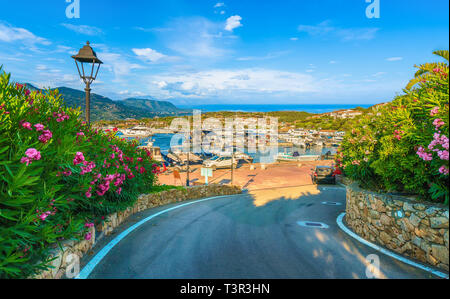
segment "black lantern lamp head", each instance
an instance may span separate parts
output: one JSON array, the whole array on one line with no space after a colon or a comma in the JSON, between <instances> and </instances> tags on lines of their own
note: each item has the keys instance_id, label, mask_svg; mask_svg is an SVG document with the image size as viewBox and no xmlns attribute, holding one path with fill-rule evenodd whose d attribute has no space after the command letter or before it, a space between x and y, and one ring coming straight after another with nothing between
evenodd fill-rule
<instances>
[{"instance_id":1,"label":"black lantern lamp head","mask_svg":"<svg viewBox=\"0 0 450 299\"><path fill-rule=\"evenodd\" d=\"M78 54L71 57L75 60L80 77L84 82L85 84L90 85L97 77L100 66L103 62L97 58L95 51L90 47L89 40L86 45L81 49L80 49ZM96 65L97 69L94 77L94 72ZM90 64L92 64L91 70L89 75ZM88 72L85 73L85 66L87 66L86 70ZM81 64L81 70L79 69Z\"/></svg>"}]
</instances>

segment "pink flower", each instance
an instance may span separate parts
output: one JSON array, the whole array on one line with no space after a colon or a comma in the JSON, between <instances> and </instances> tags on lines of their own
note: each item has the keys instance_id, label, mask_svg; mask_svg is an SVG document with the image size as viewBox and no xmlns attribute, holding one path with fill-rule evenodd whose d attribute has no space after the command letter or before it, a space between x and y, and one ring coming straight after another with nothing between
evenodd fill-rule
<instances>
[{"instance_id":1,"label":"pink flower","mask_svg":"<svg viewBox=\"0 0 450 299\"><path fill-rule=\"evenodd\" d=\"M40 124L35 124L34 127L35 127L37 131L43 131L44 129L44 125Z\"/></svg>"},{"instance_id":2,"label":"pink flower","mask_svg":"<svg viewBox=\"0 0 450 299\"><path fill-rule=\"evenodd\" d=\"M441 168L440 166L439 172L442 174L447 175L449 174L449 170L446 166L442 166Z\"/></svg>"},{"instance_id":3,"label":"pink flower","mask_svg":"<svg viewBox=\"0 0 450 299\"><path fill-rule=\"evenodd\" d=\"M82 152L77 152L73 161L74 165L77 165L83 163L85 160L85 158Z\"/></svg>"},{"instance_id":4,"label":"pink flower","mask_svg":"<svg viewBox=\"0 0 450 299\"><path fill-rule=\"evenodd\" d=\"M93 195L89 192L86 192L85 195L87 198L91 198L92 196Z\"/></svg>"},{"instance_id":5,"label":"pink flower","mask_svg":"<svg viewBox=\"0 0 450 299\"><path fill-rule=\"evenodd\" d=\"M440 118L436 119L435 119L433 123L433 124L436 128L437 129L438 129L442 126L446 124L441 120L443 119L438 119Z\"/></svg>"},{"instance_id":6,"label":"pink flower","mask_svg":"<svg viewBox=\"0 0 450 299\"><path fill-rule=\"evenodd\" d=\"M36 160L40 160L41 158L41 153L35 149L33 148L29 148L25 153L26 156L31 159Z\"/></svg>"},{"instance_id":7,"label":"pink flower","mask_svg":"<svg viewBox=\"0 0 450 299\"><path fill-rule=\"evenodd\" d=\"M96 191L99 196L103 196L109 189L109 184L100 184L98 187L99 190Z\"/></svg>"},{"instance_id":8,"label":"pink flower","mask_svg":"<svg viewBox=\"0 0 450 299\"><path fill-rule=\"evenodd\" d=\"M85 240L89 241L90 239L91 241L92 235L91 233L87 233L85 237Z\"/></svg>"},{"instance_id":9,"label":"pink flower","mask_svg":"<svg viewBox=\"0 0 450 299\"><path fill-rule=\"evenodd\" d=\"M446 150L442 151L438 151L438 155L441 160L447 160L448 162L449 158L449 152Z\"/></svg>"},{"instance_id":10,"label":"pink flower","mask_svg":"<svg viewBox=\"0 0 450 299\"><path fill-rule=\"evenodd\" d=\"M81 175L85 175L84 174L92 172L93 170L96 166L94 162L90 162L84 161L83 163L84 167L82 166L81 165L82 172L81 170Z\"/></svg>"},{"instance_id":11,"label":"pink flower","mask_svg":"<svg viewBox=\"0 0 450 299\"><path fill-rule=\"evenodd\" d=\"M25 162L27 167L30 163L31 165L31 162L32 160L26 157L22 157L20 161L23 165Z\"/></svg>"},{"instance_id":12,"label":"pink flower","mask_svg":"<svg viewBox=\"0 0 450 299\"><path fill-rule=\"evenodd\" d=\"M38 140L45 144L52 138L52 132L48 130L44 130L41 136L39 136Z\"/></svg>"},{"instance_id":13,"label":"pink flower","mask_svg":"<svg viewBox=\"0 0 450 299\"><path fill-rule=\"evenodd\" d=\"M28 122L24 122L23 124L22 122L22 127L28 130L32 130L31 124Z\"/></svg>"},{"instance_id":14,"label":"pink flower","mask_svg":"<svg viewBox=\"0 0 450 299\"><path fill-rule=\"evenodd\" d=\"M422 159L425 161L430 161L434 158L432 158L432 154L430 153L425 152L424 148L423 147L419 147L418 152L417 150L417 155Z\"/></svg>"},{"instance_id":15,"label":"pink flower","mask_svg":"<svg viewBox=\"0 0 450 299\"><path fill-rule=\"evenodd\" d=\"M434 116L439 113L439 107L435 107L431 110L430 115L433 116Z\"/></svg>"},{"instance_id":16,"label":"pink flower","mask_svg":"<svg viewBox=\"0 0 450 299\"><path fill-rule=\"evenodd\" d=\"M122 189L123 188L119 187L116 192L116 193L120 195L122 191Z\"/></svg>"}]
</instances>

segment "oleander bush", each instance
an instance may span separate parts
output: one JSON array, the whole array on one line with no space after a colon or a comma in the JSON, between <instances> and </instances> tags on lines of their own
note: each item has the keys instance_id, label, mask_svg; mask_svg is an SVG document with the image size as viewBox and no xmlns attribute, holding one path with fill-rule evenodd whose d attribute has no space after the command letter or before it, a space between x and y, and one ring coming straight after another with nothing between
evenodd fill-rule
<instances>
[{"instance_id":1,"label":"oleander bush","mask_svg":"<svg viewBox=\"0 0 450 299\"><path fill-rule=\"evenodd\" d=\"M151 192L154 184L159 167L153 161L149 152L137 148L137 144L128 142L115 136L115 132L104 133L92 129L79 118L81 114L80 110L66 107L57 91L30 91L21 85L10 82L10 75L0 70L0 278L25 278L47 268L49 263L48 252L49 245L70 239L90 239L88 228L101 221L106 215L123 210L133 205L141 193Z\"/></svg>"},{"instance_id":2,"label":"oleander bush","mask_svg":"<svg viewBox=\"0 0 450 299\"><path fill-rule=\"evenodd\" d=\"M354 129L347 134L342 145L339 162L343 169L345 175L358 182L362 187L376 191L415 194L422 200L449 203L449 138L449 89L448 66L440 64L416 82L414 88L405 89L405 94L397 97L392 102L377 106L372 113L362 118Z\"/></svg>"}]
</instances>

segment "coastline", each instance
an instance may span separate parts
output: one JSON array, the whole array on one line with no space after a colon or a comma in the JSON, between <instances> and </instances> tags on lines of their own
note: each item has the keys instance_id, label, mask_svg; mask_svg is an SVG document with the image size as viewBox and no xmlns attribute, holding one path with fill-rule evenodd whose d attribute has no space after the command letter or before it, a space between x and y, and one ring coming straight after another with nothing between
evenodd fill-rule
<instances>
[{"instance_id":1,"label":"coastline","mask_svg":"<svg viewBox=\"0 0 450 299\"><path fill-rule=\"evenodd\" d=\"M251 104L247 105L241 104L207 104L205 105L177 105L181 109L193 109L200 110L203 112L243 112L247 113L276 112L286 112L290 111L295 112L304 112L318 114L333 112L341 110L353 109L360 107L367 109L375 105L376 104L341 104L343 105L331 104L327 105L301 104L297 105L293 104L269 105L259 105Z\"/></svg>"}]
</instances>

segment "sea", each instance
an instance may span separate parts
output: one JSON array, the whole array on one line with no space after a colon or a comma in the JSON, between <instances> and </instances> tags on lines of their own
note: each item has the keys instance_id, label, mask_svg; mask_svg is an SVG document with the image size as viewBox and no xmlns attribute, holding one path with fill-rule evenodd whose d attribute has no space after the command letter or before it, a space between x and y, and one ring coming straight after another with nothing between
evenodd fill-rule
<instances>
[{"instance_id":1,"label":"sea","mask_svg":"<svg viewBox=\"0 0 450 299\"><path fill-rule=\"evenodd\" d=\"M274 153L274 155L270 156L266 153L249 153L246 148L244 152L253 158L255 163L259 163L264 161L264 163L272 163L276 161L276 157L277 153L292 153L296 152L302 155L324 155L328 153L336 154L337 148L333 147L313 147L309 149L302 148L298 147L281 147L273 148L268 151ZM168 154L170 149L171 140L174 134L154 134L153 136L145 138L140 139L140 145L146 145L149 141L153 142L154 146L160 147L162 154ZM132 137L127 139L133 139Z\"/></svg>"},{"instance_id":2,"label":"sea","mask_svg":"<svg viewBox=\"0 0 450 299\"><path fill-rule=\"evenodd\" d=\"M352 109L358 107L368 108L374 105L370 104L342 104L316 105L312 104L308 105L304 104L300 105L264 105L256 104L242 105L220 104L212 104L210 105L191 105L187 106L179 105L179 108L186 109L193 109L200 110L203 112L218 112L222 111L235 112L262 112L285 111L301 111L318 114L332 112L334 111Z\"/></svg>"}]
</instances>

